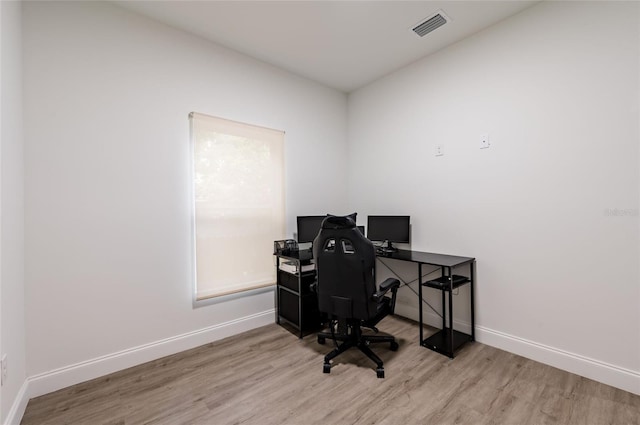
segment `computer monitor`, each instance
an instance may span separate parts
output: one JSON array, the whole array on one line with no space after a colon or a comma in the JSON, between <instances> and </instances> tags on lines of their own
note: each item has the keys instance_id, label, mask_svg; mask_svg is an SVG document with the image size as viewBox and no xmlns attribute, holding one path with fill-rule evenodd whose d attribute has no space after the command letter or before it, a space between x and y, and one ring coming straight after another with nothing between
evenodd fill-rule
<instances>
[{"instance_id":1,"label":"computer monitor","mask_svg":"<svg viewBox=\"0 0 640 425\"><path fill-rule=\"evenodd\" d=\"M410 216L392 216L368 216L367 225L368 232L367 237L373 241L382 241L386 251L396 251L392 244L393 242L400 243L410 243Z\"/></svg>"},{"instance_id":2,"label":"computer monitor","mask_svg":"<svg viewBox=\"0 0 640 425\"><path fill-rule=\"evenodd\" d=\"M323 220L328 216L323 215L321 216L297 216L297 239L298 243L305 243L312 242L316 237L320 231Z\"/></svg>"},{"instance_id":3,"label":"computer monitor","mask_svg":"<svg viewBox=\"0 0 640 425\"><path fill-rule=\"evenodd\" d=\"M359 225L358 224L357 228L361 233L364 237L365 233L365 226Z\"/></svg>"}]
</instances>

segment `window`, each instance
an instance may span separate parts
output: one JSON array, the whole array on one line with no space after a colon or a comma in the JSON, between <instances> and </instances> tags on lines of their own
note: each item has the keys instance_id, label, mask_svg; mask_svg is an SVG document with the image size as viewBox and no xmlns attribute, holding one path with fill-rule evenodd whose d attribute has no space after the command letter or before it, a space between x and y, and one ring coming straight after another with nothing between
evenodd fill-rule
<instances>
[{"instance_id":1,"label":"window","mask_svg":"<svg viewBox=\"0 0 640 425\"><path fill-rule=\"evenodd\" d=\"M193 154L193 182L194 186L196 299L200 300L273 285L275 281L275 270L272 259L273 241L284 239L285 234L284 205L284 132L195 113L191 113L189 117Z\"/></svg>"}]
</instances>

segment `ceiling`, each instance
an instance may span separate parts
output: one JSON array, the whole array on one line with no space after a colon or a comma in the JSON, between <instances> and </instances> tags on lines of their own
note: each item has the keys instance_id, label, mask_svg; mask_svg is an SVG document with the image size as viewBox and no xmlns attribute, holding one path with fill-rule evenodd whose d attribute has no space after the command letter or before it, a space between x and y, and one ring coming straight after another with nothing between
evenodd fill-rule
<instances>
[{"instance_id":1,"label":"ceiling","mask_svg":"<svg viewBox=\"0 0 640 425\"><path fill-rule=\"evenodd\" d=\"M115 1L121 6L291 72L348 93L377 79L473 34L529 7L539 1L343 1L177 1L128 1ZM449 18L446 24L421 38L412 31L415 26L439 11Z\"/></svg>"}]
</instances>

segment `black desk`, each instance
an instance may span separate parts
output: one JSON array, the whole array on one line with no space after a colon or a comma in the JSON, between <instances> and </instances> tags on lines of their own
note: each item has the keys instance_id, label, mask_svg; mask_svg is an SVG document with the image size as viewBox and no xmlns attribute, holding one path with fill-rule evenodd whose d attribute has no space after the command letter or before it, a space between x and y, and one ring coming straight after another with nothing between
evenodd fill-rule
<instances>
[{"instance_id":1,"label":"black desk","mask_svg":"<svg viewBox=\"0 0 640 425\"><path fill-rule=\"evenodd\" d=\"M399 250L389 253L379 253L377 257L418 263L419 305L419 320L420 324L419 339L421 345L452 358L456 350L466 342L475 340L474 305L474 278L475 258L406 250ZM440 290L442 294L442 329L424 340L423 334L423 287L428 287ZM471 335L453 329L453 289L466 284L470 284L470 299ZM422 282L422 265L441 267L441 277L436 279ZM453 275L453 268L469 264L469 276ZM448 299L449 322L447 327L445 296L448 292Z\"/></svg>"},{"instance_id":2,"label":"black desk","mask_svg":"<svg viewBox=\"0 0 640 425\"><path fill-rule=\"evenodd\" d=\"M419 299L419 339L420 345L453 358L456 350L466 342L475 340L474 305L474 276L475 258L406 250L399 250L389 253L377 253L377 257L416 263L418 267ZM310 290L310 284L315 280L315 270L303 271L303 265L309 262L312 256L310 251L296 251L285 254L276 254L277 285L276 290L276 323L280 324L283 319L297 330L301 339L305 332L316 330L322 322L318 311L316 294ZM442 291L442 329L425 339L423 333L423 287L433 288ZM453 290L465 284L470 284L471 335L453 329ZM422 265L435 266L441 268L441 277L422 282ZM288 272L280 269L281 261L289 261L294 263L298 269L296 272ZM469 264L469 276L453 275L453 268ZM448 292L448 301L449 323L447 324L446 296Z\"/></svg>"}]
</instances>

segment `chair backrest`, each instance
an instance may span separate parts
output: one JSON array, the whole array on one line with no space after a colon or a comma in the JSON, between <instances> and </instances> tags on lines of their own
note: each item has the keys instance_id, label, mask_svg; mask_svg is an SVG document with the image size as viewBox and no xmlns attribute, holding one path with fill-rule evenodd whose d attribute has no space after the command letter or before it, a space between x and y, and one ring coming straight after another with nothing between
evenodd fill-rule
<instances>
[{"instance_id":1,"label":"chair backrest","mask_svg":"<svg viewBox=\"0 0 640 425\"><path fill-rule=\"evenodd\" d=\"M373 295L376 291L375 278L375 249L371 241L365 238L357 228L353 216L328 216L323 222L321 229L313 243L313 255L316 263L317 279L317 289L319 310L339 318L366 320L372 318L377 312L377 302L373 299Z\"/></svg>"}]
</instances>

